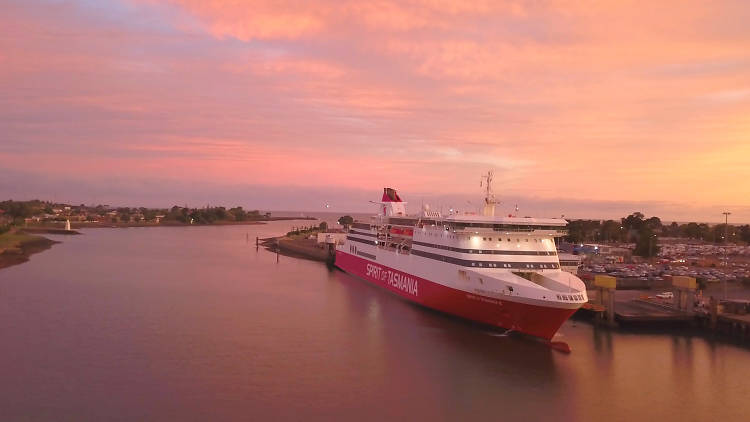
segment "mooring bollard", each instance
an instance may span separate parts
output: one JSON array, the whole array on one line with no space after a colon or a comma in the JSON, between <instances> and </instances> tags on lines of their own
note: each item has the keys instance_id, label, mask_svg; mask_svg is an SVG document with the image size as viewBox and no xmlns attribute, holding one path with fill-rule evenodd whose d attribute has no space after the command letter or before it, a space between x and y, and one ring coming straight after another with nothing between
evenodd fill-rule
<instances>
[{"instance_id":1,"label":"mooring bollard","mask_svg":"<svg viewBox=\"0 0 750 422\"><path fill-rule=\"evenodd\" d=\"M605 319L609 325L615 325L615 302L616 278L614 277L602 275L595 275L594 284L597 289L598 303L605 307Z\"/></svg>"},{"instance_id":2,"label":"mooring bollard","mask_svg":"<svg viewBox=\"0 0 750 422\"><path fill-rule=\"evenodd\" d=\"M697 286L696 279L692 277L682 276L672 276L672 283L674 291L673 305L678 309L685 312L693 312L694 310L695 293Z\"/></svg>"}]
</instances>

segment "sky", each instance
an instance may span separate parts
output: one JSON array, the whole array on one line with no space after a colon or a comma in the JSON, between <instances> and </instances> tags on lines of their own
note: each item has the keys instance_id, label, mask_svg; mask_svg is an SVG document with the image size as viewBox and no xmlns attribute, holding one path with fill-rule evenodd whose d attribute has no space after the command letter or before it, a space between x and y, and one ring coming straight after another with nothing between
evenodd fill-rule
<instances>
[{"instance_id":1,"label":"sky","mask_svg":"<svg viewBox=\"0 0 750 422\"><path fill-rule=\"evenodd\" d=\"M482 202L481 174L494 170L494 187L504 213L519 205L519 215L614 218L638 211L670 221L720 221L727 209L736 222L750 221L750 1L663 0L659 2L558 0L544 1L382 0L364 1L120 0L0 0L0 198L53 200L74 203L167 207L173 205L236 205L267 210L368 211L385 186L395 187L415 212L425 202L436 208L473 210Z\"/></svg>"}]
</instances>

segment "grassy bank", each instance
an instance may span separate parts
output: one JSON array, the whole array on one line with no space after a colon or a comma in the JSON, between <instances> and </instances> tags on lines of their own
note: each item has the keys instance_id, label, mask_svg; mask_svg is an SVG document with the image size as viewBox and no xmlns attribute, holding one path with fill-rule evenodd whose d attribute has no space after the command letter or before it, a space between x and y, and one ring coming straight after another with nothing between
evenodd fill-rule
<instances>
[{"instance_id":1,"label":"grassy bank","mask_svg":"<svg viewBox=\"0 0 750 422\"><path fill-rule=\"evenodd\" d=\"M0 235L0 269L14 265L20 264L28 261L31 255L48 249L57 242L43 237L12 230Z\"/></svg>"}]
</instances>

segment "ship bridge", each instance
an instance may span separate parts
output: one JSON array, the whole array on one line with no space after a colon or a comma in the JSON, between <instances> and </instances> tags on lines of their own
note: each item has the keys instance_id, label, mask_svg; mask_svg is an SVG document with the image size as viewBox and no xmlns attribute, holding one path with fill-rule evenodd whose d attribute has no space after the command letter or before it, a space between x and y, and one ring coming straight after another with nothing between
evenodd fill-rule
<instances>
[{"instance_id":1,"label":"ship bridge","mask_svg":"<svg viewBox=\"0 0 750 422\"><path fill-rule=\"evenodd\" d=\"M557 237L567 235L567 221L563 219L551 218L507 217L493 217L473 215L451 215L444 218L442 222L446 230L456 233L479 233L488 231L509 233L514 232L535 232L535 234L549 235Z\"/></svg>"}]
</instances>

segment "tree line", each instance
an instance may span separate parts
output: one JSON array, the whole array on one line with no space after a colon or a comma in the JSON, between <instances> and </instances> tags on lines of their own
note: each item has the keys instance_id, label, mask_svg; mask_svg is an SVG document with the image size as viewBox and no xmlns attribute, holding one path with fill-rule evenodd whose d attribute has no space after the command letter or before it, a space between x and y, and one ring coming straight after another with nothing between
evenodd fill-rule
<instances>
[{"instance_id":1,"label":"tree line","mask_svg":"<svg viewBox=\"0 0 750 422\"><path fill-rule=\"evenodd\" d=\"M257 210L247 211L240 206L227 209L221 206L217 207L193 208L174 206L168 210L163 210L164 221L175 221L183 223L202 224L210 224L217 221L249 221L262 220L270 217L270 213L262 214Z\"/></svg>"},{"instance_id":2,"label":"tree line","mask_svg":"<svg viewBox=\"0 0 750 422\"><path fill-rule=\"evenodd\" d=\"M270 213L262 213L257 210L246 210L239 206L228 209L222 206L216 207L207 206L202 208L194 208L175 206L168 209L137 207L110 207L102 205L95 206L59 204L41 200L21 201L6 200L0 202L0 209L2 213L11 224L22 225L27 218L45 216L51 220L63 221L71 217L84 215L87 221L130 222L152 222L159 218L163 221L170 221L189 224L210 224L217 221L246 221L263 220L270 217Z\"/></svg>"},{"instance_id":3,"label":"tree line","mask_svg":"<svg viewBox=\"0 0 750 422\"><path fill-rule=\"evenodd\" d=\"M619 242L636 243L635 255L652 256L656 254L655 242L658 237L672 237L701 240L709 242L721 243L725 241L724 236L726 229L727 241L731 243L742 242L750 243L750 225L731 225L719 224L711 226L705 223L699 223L693 222L681 224L674 222L664 225L659 217L647 217L642 212L635 212L619 220L573 220L569 222L566 241L573 243L595 242Z\"/></svg>"}]
</instances>

